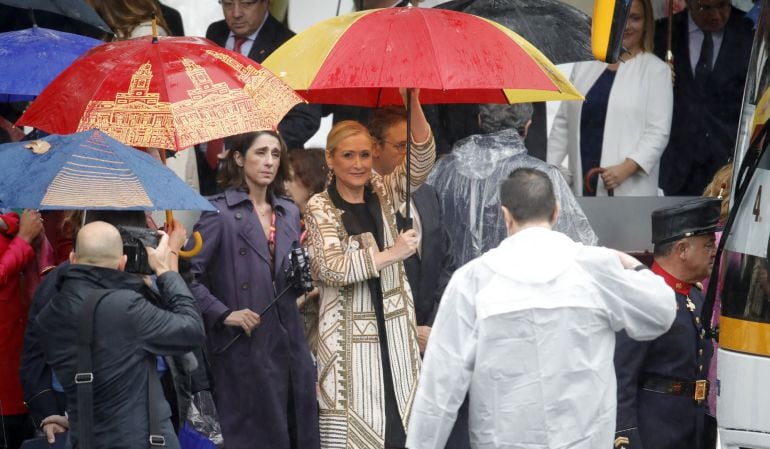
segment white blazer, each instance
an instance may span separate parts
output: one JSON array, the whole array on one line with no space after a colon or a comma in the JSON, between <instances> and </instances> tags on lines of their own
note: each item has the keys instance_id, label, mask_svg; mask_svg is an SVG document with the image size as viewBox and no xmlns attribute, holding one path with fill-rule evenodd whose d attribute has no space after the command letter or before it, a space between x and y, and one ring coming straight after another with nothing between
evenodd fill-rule
<instances>
[{"instance_id":1,"label":"white blazer","mask_svg":"<svg viewBox=\"0 0 770 449\"><path fill-rule=\"evenodd\" d=\"M631 60L620 64L610 92L603 136L601 166L606 167L619 164L629 157L639 165L640 169L615 189L615 196L658 196L659 159L668 142L672 117L673 101L673 88L670 68L653 53L640 53ZM547 162L560 167L567 155L572 188L576 195L582 195L583 181L580 152L580 125L583 102L565 101L561 105L554 121L548 142ZM606 63L595 61L576 63L570 78L577 89L585 96L607 67ZM599 177L596 196L606 196L607 192Z\"/></svg>"}]
</instances>

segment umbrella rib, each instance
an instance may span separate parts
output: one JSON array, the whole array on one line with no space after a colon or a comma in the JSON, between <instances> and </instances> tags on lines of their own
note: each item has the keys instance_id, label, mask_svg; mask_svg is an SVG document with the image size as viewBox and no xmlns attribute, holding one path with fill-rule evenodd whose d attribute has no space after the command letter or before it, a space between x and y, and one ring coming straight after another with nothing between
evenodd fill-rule
<instances>
[{"instance_id":1,"label":"umbrella rib","mask_svg":"<svg viewBox=\"0 0 770 449\"><path fill-rule=\"evenodd\" d=\"M428 38L430 42L431 55L434 60L433 68L435 66L438 74L442 72L439 68L439 60L435 50L437 48L435 44L431 30L429 26L429 22L425 18L425 17L421 12L420 19L424 22L426 31L428 32ZM440 76L441 87L442 91L445 90L444 79ZM417 86L408 86L411 87L419 87Z\"/></svg>"},{"instance_id":2,"label":"umbrella rib","mask_svg":"<svg viewBox=\"0 0 770 449\"><path fill-rule=\"evenodd\" d=\"M95 94L101 90L103 85L107 82L110 77L111 76L106 75L102 76L99 82L97 86L92 92ZM78 124L77 128L79 128L83 120L83 116L78 120ZM123 55L127 60L130 56L131 52L128 52ZM101 131L98 127L94 126L93 129L98 129ZM104 61L100 61L101 65ZM87 103L91 101L92 100L88 100ZM104 151L102 150L96 150L99 151ZM87 131L86 129L82 131ZM93 98L93 95L90 97Z\"/></svg>"},{"instance_id":3,"label":"umbrella rib","mask_svg":"<svg viewBox=\"0 0 770 449\"><path fill-rule=\"evenodd\" d=\"M161 85L165 90L167 94L166 100L168 101L169 105L171 105L171 99L168 94L170 91L167 81L165 70L158 70L161 80ZM153 56L157 56L156 60L160 61L160 67L163 67L162 59L160 55L160 39L157 43L153 42L152 45L153 52ZM176 129L173 134L173 137L175 148L170 148L173 150L179 148L179 141ZM171 116L170 118L173 122L173 108L170 107Z\"/></svg>"}]
</instances>

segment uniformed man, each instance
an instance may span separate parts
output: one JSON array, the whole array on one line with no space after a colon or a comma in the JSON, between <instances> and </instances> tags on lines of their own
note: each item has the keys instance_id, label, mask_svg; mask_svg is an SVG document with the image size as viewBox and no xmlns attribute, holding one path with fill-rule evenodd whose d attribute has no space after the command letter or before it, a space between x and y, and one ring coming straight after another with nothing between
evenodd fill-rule
<instances>
[{"instance_id":1,"label":"uniformed man","mask_svg":"<svg viewBox=\"0 0 770 449\"><path fill-rule=\"evenodd\" d=\"M656 210L652 214L652 241L654 245L654 260L652 271L661 276L676 293L677 307L676 319L668 332L653 341L641 342L633 340L623 333L618 334L615 356L615 363L618 385L617 429L615 448L636 449L705 449L704 424L707 411L706 399L709 387L707 373L713 349L710 341L706 338L700 318L704 298L699 282L710 274L715 258L715 232L720 214L721 201L717 199L698 198L675 206Z\"/></svg>"}]
</instances>

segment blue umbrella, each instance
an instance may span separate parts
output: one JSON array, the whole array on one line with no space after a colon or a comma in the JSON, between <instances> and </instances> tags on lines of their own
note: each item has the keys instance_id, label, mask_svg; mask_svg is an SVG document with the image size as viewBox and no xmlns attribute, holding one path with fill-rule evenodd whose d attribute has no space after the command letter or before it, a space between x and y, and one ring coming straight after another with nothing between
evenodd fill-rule
<instances>
[{"instance_id":1,"label":"blue umbrella","mask_svg":"<svg viewBox=\"0 0 770 449\"><path fill-rule=\"evenodd\" d=\"M47 210L89 209L98 210L215 210L210 203L181 180L175 173L147 154L121 143L98 130L91 130L69 135L52 135L40 140L0 145L0 206L8 208L25 208Z\"/></svg>"},{"instance_id":2,"label":"blue umbrella","mask_svg":"<svg viewBox=\"0 0 770 449\"><path fill-rule=\"evenodd\" d=\"M27 101L33 99L57 76L76 59L88 50L102 43L101 41L87 37L35 26L29 29L0 33L0 102L17 101Z\"/></svg>"}]
</instances>

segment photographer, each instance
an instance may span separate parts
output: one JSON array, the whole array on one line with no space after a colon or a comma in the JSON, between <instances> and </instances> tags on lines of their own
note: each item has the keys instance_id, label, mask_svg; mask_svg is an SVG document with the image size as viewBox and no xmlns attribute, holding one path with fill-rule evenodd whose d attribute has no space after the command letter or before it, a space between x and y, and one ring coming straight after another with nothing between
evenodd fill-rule
<instances>
[{"instance_id":1,"label":"photographer","mask_svg":"<svg viewBox=\"0 0 770 449\"><path fill-rule=\"evenodd\" d=\"M304 335L303 325L295 300L299 291L285 273L290 264L292 249L300 240L299 212L296 206L283 195L286 163L286 145L275 132L265 131L234 136L220 174L220 184L224 191L210 199L219 212L204 212L195 229L201 233L204 243L203 250L191 260L193 279L191 288L198 302L206 326L209 348L212 353L213 396L217 407L225 446L229 449L250 449L256 447L317 449L319 445L318 422L315 382L315 370ZM288 287L275 304L269 305Z\"/></svg>"},{"instance_id":2,"label":"photographer","mask_svg":"<svg viewBox=\"0 0 770 449\"><path fill-rule=\"evenodd\" d=\"M71 265L63 269L58 278L59 291L38 316L36 325L46 360L52 367L66 394L72 442L75 448L82 437L78 417L87 411L93 412L93 448L147 448L150 426L157 426L166 446L173 449L179 447L170 418L171 410L160 392L161 388L155 367L157 362L156 354L181 354L199 347L204 338L203 326L190 292L180 275L174 271L177 256L169 247L169 237L163 232L156 248L147 247L147 261L157 277L160 307L154 305L138 292L144 288L144 278L123 271L127 262L120 233L113 225L97 221L85 225L77 235L76 250L70 256ZM92 372L93 406L80 408L75 376L78 371L78 334L83 304L95 295L104 296L93 314ZM150 411L157 411L158 423L150 420Z\"/></svg>"}]
</instances>

